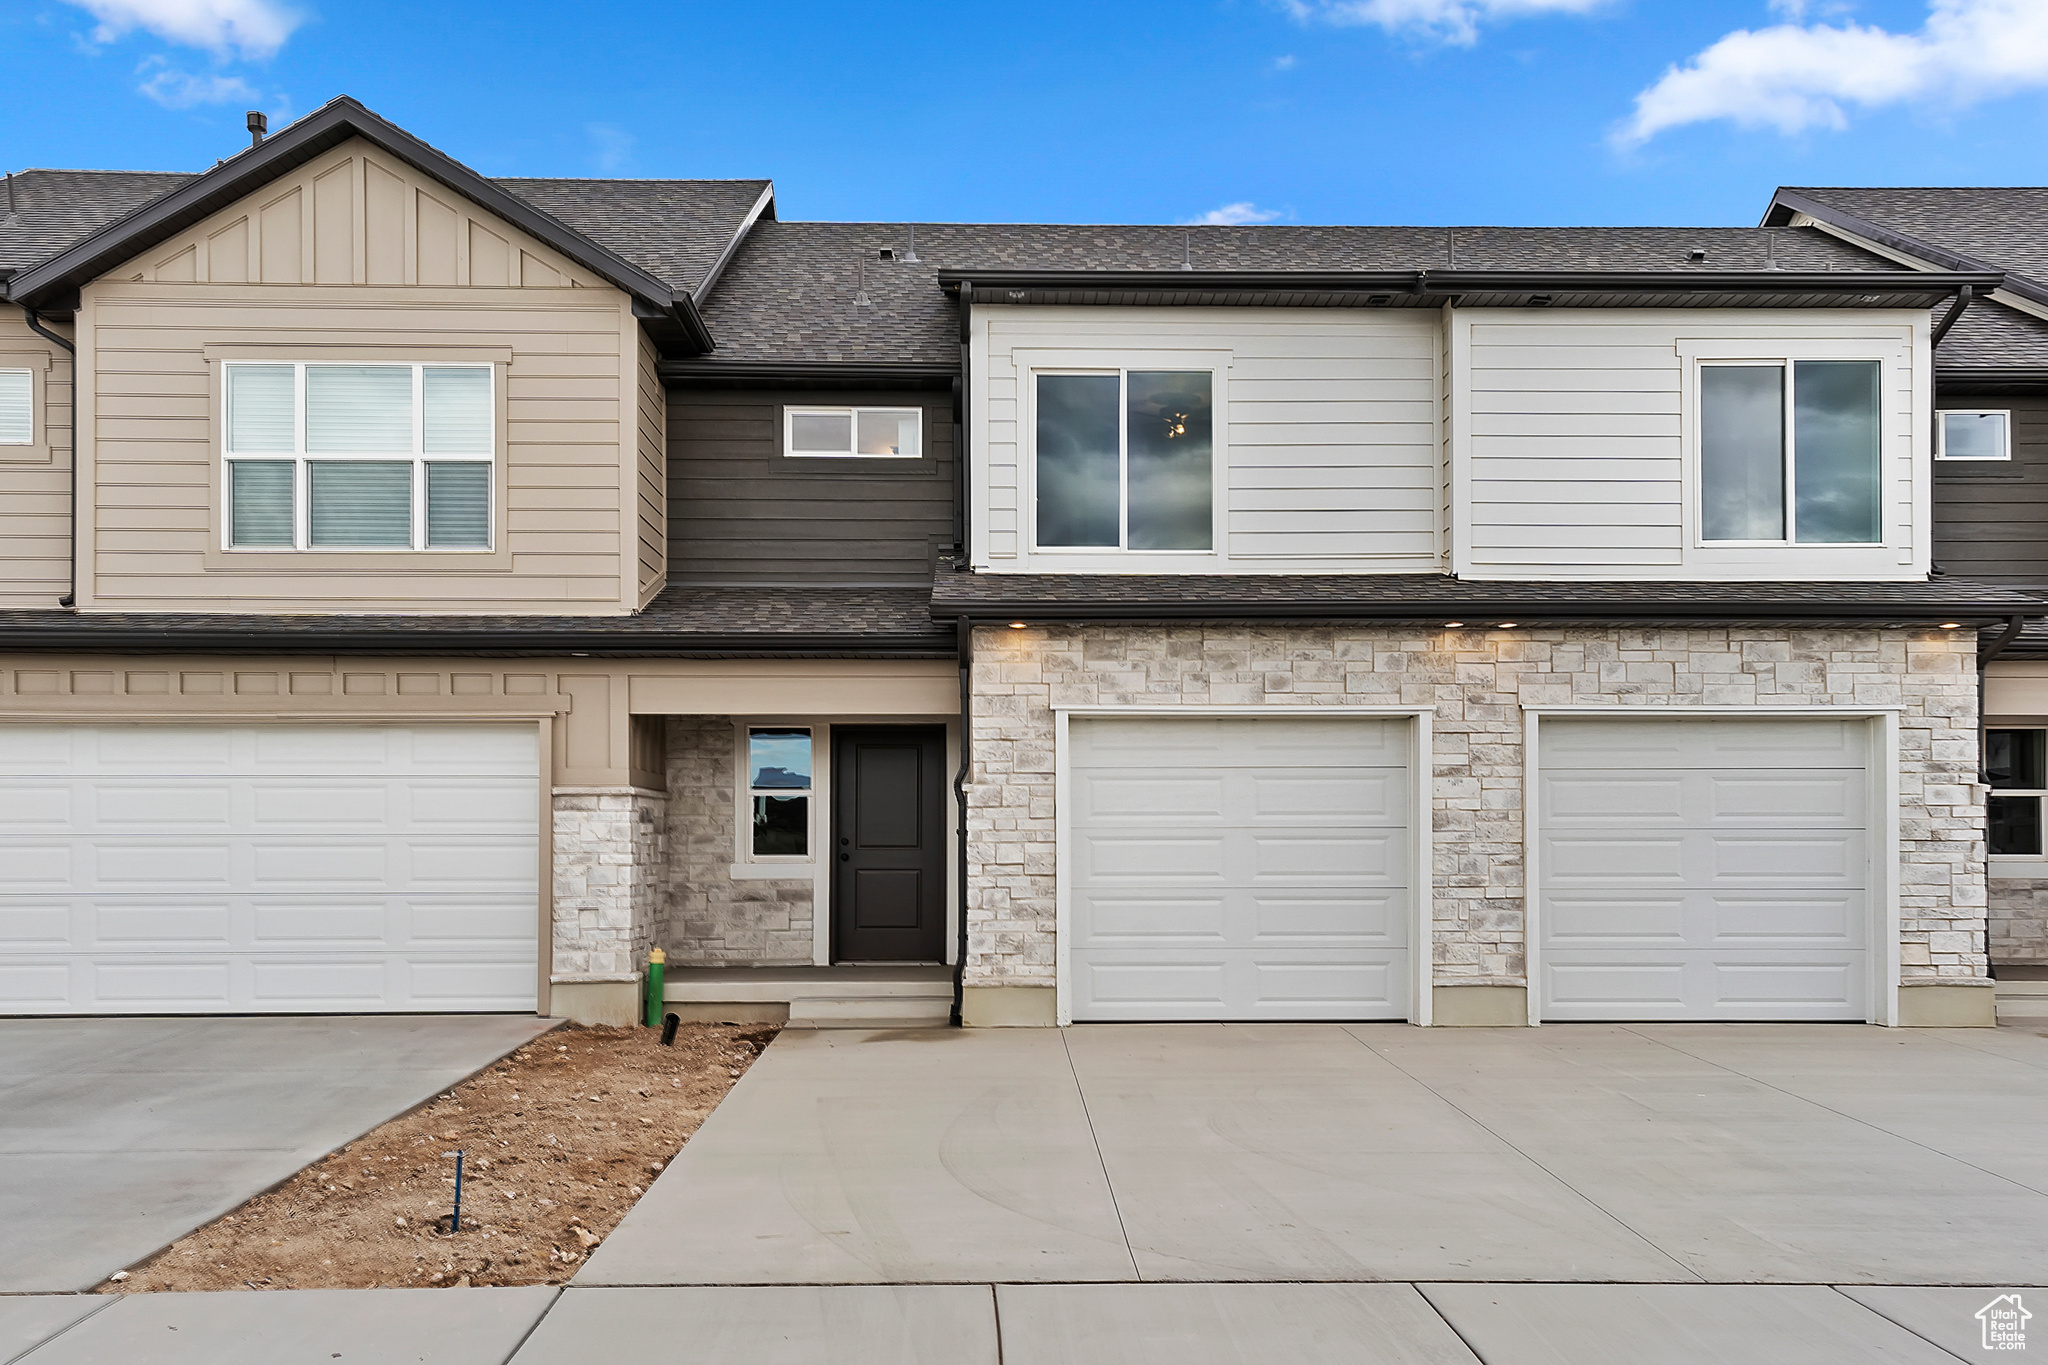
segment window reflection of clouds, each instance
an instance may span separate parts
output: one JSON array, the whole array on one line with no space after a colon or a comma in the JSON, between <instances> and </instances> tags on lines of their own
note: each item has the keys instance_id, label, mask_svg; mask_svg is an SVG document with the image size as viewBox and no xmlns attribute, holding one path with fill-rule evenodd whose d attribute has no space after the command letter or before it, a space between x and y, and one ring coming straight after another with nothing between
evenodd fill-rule
<instances>
[{"instance_id":1,"label":"window reflection of clouds","mask_svg":"<svg viewBox=\"0 0 2048 1365\"><path fill-rule=\"evenodd\" d=\"M1055 547L1116 547L1120 544L1118 404L1120 381L1117 375L1040 375L1037 382L1036 463L1037 507L1037 544Z\"/></svg>"},{"instance_id":2,"label":"window reflection of clouds","mask_svg":"<svg viewBox=\"0 0 2048 1365\"><path fill-rule=\"evenodd\" d=\"M749 736L749 759L750 787L764 789L807 789L811 786L812 762L810 733L805 730L752 730Z\"/></svg>"},{"instance_id":3,"label":"window reflection of clouds","mask_svg":"<svg viewBox=\"0 0 2048 1365\"><path fill-rule=\"evenodd\" d=\"M1136 550L1209 550L1213 541L1212 491L1213 415L1209 372L1130 372L1127 377L1127 439L1129 499L1129 548Z\"/></svg>"}]
</instances>

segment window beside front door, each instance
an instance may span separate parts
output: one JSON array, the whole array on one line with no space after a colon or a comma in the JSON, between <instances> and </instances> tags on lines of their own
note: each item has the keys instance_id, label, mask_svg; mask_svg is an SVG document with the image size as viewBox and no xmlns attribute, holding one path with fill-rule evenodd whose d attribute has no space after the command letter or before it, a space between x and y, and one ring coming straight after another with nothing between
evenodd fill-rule
<instances>
[{"instance_id":1,"label":"window beside front door","mask_svg":"<svg viewBox=\"0 0 2048 1365\"><path fill-rule=\"evenodd\" d=\"M746 850L755 861L808 860L811 854L813 775L812 731L807 728L749 727L746 745L747 792L751 827Z\"/></svg>"},{"instance_id":2,"label":"window beside front door","mask_svg":"<svg viewBox=\"0 0 2048 1365\"><path fill-rule=\"evenodd\" d=\"M1985 768L1991 791L1988 801L1988 851L1992 856L2041 857L2044 853L2044 805L2048 805L2048 728L1991 728L1986 731Z\"/></svg>"},{"instance_id":3,"label":"window beside front door","mask_svg":"<svg viewBox=\"0 0 2048 1365\"><path fill-rule=\"evenodd\" d=\"M1038 373L1035 377L1035 543L1040 550L1207 551L1214 548L1214 471L1213 372L1129 369L1088 373Z\"/></svg>"},{"instance_id":4,"label":"window beside front door","mask_svg":"<svg viewBox=\"0 0 2048 1365\"><path fill-rule=\"evenodd\" d=\"M487 364L387 364L228 362L224 367L225 540L230 549L484 551L492 547L492 468L497 444L493 367Z\"/></svg>"},{"instance_id":5,"label":"window beside front door","mask_svg":"<svg viewBox=\"0 0 2048 1365\"><path fill-rule=\"evenodd\" d=\"M1863 359L1706 362L1699 370L1699 426L1701 530L1704 541L1751 544L1874 544L1882 542L1880 363Z\"/></svg>"}]
</instances>

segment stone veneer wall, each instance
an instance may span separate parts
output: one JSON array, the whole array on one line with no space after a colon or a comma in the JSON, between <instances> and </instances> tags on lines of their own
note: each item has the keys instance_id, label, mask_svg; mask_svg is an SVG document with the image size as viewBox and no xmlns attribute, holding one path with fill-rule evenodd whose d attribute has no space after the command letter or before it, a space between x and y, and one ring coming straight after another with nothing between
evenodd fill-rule
<instances>
[{"instance_id":1,"label":"stone veneer wall","mask_svg":"<svg viewBox=\"0 0 2048 1365\"><path fill-rule=\"evenodd\" d=\"M623 787L558 789L553 795L553 921L552 974L555 980L623 978L637 973L645 960L663 891L666 799L661 794Z\"/></svg>"},{"instance_id":2,"label":"stone veneer wall","mask_svg":"<svg viewBox=\"0 0 2048 1365\"><path fill-rule=\"evenodd\" d=\"M1989 882L1989 956L1992 963L2012 965L2048 965L2048 879L2020 878L1992 878Z\"/></svg>"},{"instance_id":3,"label":"stone veneer wall","mask_svg":"<svg viewBox=\"0 0 2048 1365\"><path fill-rule=\"evenodd\" d=\"M735 880L729 875L736 853L738 759L733 722L727 717L683 716L667 718L666 740L668 787L666 862L660 874L666 890L658 937L671 964L705 966L738 965L809 965L813 960L813 882L808 870L797 879Z\"/></svg>"},{"instance_id":4,"label":"stone veneer wall","mask_svg":"<svg viewBox=\"0 0 2048 1365\"><path fill-rule=\"evenodd\" d=\"M1708 627L1623 629L1433 630L1341 625L1257 626L1220 624L1065 626L976 630L973 673L973 772L969 792L969 983L981 986L1050 986L1054 977L1054 705L1434 705L1435 971L1438 984L1525 984L1522 839L1523 705L1618 704L1658 707L1827 704L1901 707L1901 936L1904 979L1982 979L1986 969L1981 787L1975 781L1976 719L1975 637L1969 632Z\"/></svg>"}]
</instances>

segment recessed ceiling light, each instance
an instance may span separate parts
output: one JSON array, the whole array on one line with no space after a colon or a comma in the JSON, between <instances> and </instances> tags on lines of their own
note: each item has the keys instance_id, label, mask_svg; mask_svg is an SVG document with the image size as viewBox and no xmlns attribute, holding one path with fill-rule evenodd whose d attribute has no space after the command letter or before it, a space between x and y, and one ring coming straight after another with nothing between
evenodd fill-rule
<instances>
[{"instance_id":1,"label":"recessed ceiling light","mask_svg":"<svg viewBox=\"0 0 2048 1365\"><path fill-rule=\"evenodd\" d=\"M1945 622L1940 624L1939 628L1946 630L1957 630L1963 628L1963 623L1957 622Z\"/></svg>"},{"instance_id":2,"label":"recessed ceiling light","mask_svg":"<svg viewBox=\"0 0 2048 1365\"><path fill-rule=\"evenodd\" d=\"M1519 623L1514 621L1502 621L1497 623L1497 628L1504 629L1511 629L1519 627Z\"/></svg>"},{"instance_id":3,"label":"recessed ceiling light","mask_svg":"<svg viewBox=\"0 0 2048 1365\"><path fill-rule=\"evenodd\" d=\"M1009 628L1015 630L1022 630L1027 628L1027 623L1020 621L1009 623Z\"/></svg>"},{"instance_id":4,"label":"recessed ceiling light","mask_svg":"<svg viewBox=\"0 0 2048 1365\"><path fill-rule=\"evenodd\" d=\"M1453 620L1444 622L1444 627L1450 629L1463 628L1466 623L1462 621Z\"/></svg>"}]
</instances>

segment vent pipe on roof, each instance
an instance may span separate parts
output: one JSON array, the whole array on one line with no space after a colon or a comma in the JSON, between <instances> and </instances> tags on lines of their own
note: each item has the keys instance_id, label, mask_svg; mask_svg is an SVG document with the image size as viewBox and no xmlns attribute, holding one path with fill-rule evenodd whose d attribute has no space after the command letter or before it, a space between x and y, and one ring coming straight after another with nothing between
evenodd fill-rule
<instances>
[{"instance_id":1,"label":"vent pipe on roof","mask_svg":"<svg viewBox=\"0 0 2048 1365\"><path fill-rule=\"evenodd\" d=\"M17 210L13 172L7 172L6 177L7 205L7 215L10 221L17 218Z\"/></svg>"},{"instance_id":2,"label":"vent pipe on roof","mask_svg":"<svg viewBox=\"0 0 2048 1365\"><path fill-rule=\"evenodd\" d=\"M921 259L917 254L915 243L915 225L911 223L908 227L909 238L907 254L899 259L904 263L920 263Z\"/></svg>"},{"instance_id":3,"label":"vent pipe on roof","mask_svg":"<svg viewBox=\"0 0 2048 1365\"><path fill-rule=\"evenodd\" d=\"M1776 271L1782 269L1775 255L1775 232L1771 230L1766 230L1766 259L1763 269L1771 271Z\"/></svg>"},{"instance_id":4,"label":"vent pipe on roof","mask_svg":"<svg viewBox=\"0 0 2048 1365\"><path fill-rule=\"evenodd\" d=\"M865 284L865 258L858 261L858 285L854 303L858 307L873 307L872 303L866 291Z\"/></svg>"},{"instance_id":5,"label":"vent pipe on roof","mask_svg":"<svg viewBox=\"0 0 2048 1365\"><path fill-rule=\"evenodd\" d=\"M1178 269L1182 271L1190 271L1194 269L1191 262L1191 233L1184 232L1183 255L1183 261Z\"/></svg>"},{"instance_id":6,"label":"vent pipe on roof","mask_svg":"<svg viewBox=\"0 0 2048 1365\"><path fill-rule=\"evenodd\" d=\"M250 135L252 148L261 143L267 132L267 117L263 112L252 110L246 113L246 125Z\"/></svg>"}]
</instances>

